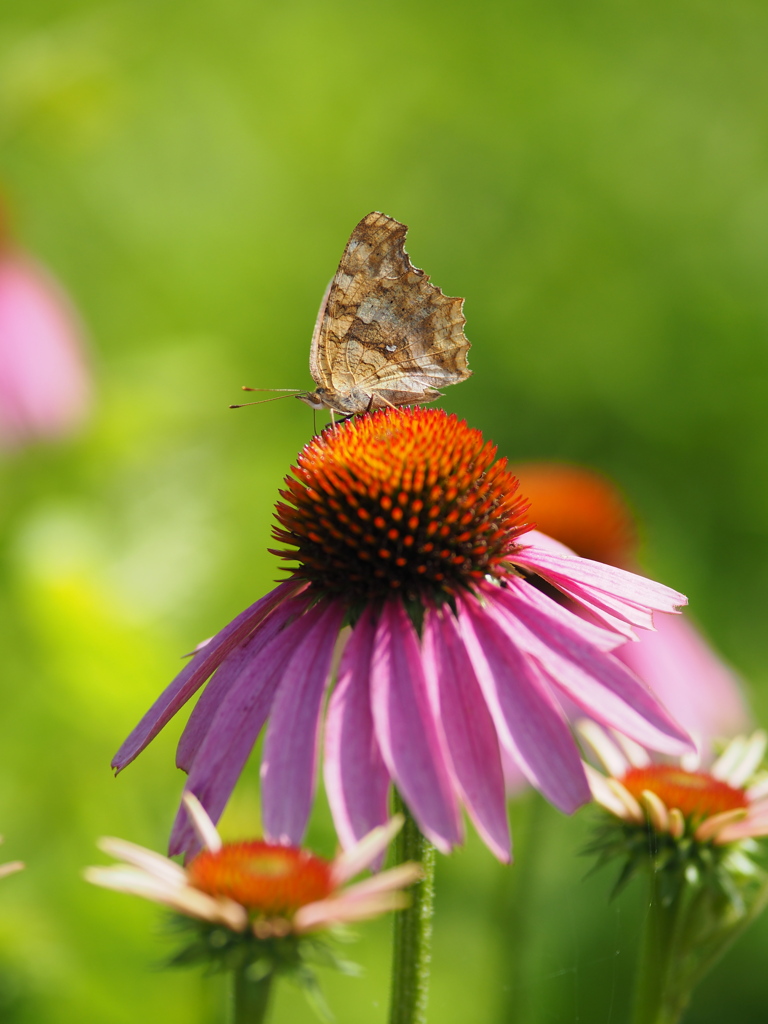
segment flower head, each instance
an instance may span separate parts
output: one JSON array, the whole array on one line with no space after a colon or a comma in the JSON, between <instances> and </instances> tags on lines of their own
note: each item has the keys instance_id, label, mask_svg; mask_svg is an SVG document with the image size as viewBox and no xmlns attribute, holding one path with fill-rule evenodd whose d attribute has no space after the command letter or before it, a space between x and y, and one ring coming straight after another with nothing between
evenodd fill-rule
<instances>
[{"instance_id":1,"label":"flower head","mask_svg":"<svg viewBox=\"0 0 768 1024\"><path fill-rule=\"evenodd\" d=\"M377 860L402 824L402 817L396 817L367 836L353 848L330 862L304 849L262 841L223 843L210 819L192 793L184 795L184 804L203 849L184 867L152 851L116 838L103 838L98 845L105 852L122 860L114 866L86 868L85 878L96 885L141 896L167 906L188 917L240 933L247 932L259 940L307 933L375 916L408 905L404 889L422 876L418 864L407 863L350 886L344 883Z\"/></svg>"},{"instance_id":2,"label":"flower head","mask_svg":"<svg viewBox=\"0 0 768 1024\"><path fill-rule=\"evenodd\" d=\"M698 755L684 757L680 763L654 762L643 748L624 739L613 740L594 722L581 722L579 728L607 775L586 766L594 798L608 813L641 831L650 826L656 833L669 835L675 840L687 839L694 843L721 846L745 839L768 835L768 775L756 773L766 751L767 736L760 730L748 737L735 737L707 771L698 764Z\"/></svg>"},{"instance_id":3,"label":"flower head","mask_svg":"<svg viewBox=\"0 0 768 1024\"><path fill-rule=\"evenodd\" d=\"M646 934L642 946L641 977L654 979L644 1004L650 1014L647 1019L678 1019L695 986L727 946L764 908L768 894L764 846L757 839L768 834L768 774L757 772L766 750L766 733L733 739L709 770L702 770L697 753L675 761L652 759L645 749L615 734L613 738L593 722L580 722L579 731L604 771L587 766L594 798L605 811L588 851L599 856L598 866L618 857L623 863L613 894L636 875L644 874L649 889L644 904Z\"/></svg>"},{"instance_id":4,"label":"flower head","mask_svg":"<svg viewBox=\"0 0 768 1024\"><path fill-rule=\"evenodd\" d=\"M178 747L177 764L189 773L188 786L216 821L263 726L269 718L262 761L262 803L266 835L281 842L300 843L312 804L326 693L336 662L339 668L324 720L325 782L337 830L345 848L388 818L388 790L394 781L424 834L444 851L462 839L460 808L463 804L489 847L503 860L511 856L502 766L502 751L551 802L568 813L590 798L578 750L560 705L565 698L602 722L655 749L677 754L689 747L687 736L611 651L643 628L651 628L653 610L672 611L686 599L668 588L625 571L583 559L531 529L515 479L478 432L438 409L387 409L326 430L303 448L277 505L279 555L296 563L288 579L234 620L199 650L128 738L112 763L118 771L126 766L206 680L213 676L189 719ZM171 842L172 853L196 848L185 814L178 815ZM540 580L572 599L584 614L576 616L532 584Z\"/></svg>"},{"instance_id":5,"label":"flower head","mask_svg":"<svg viewBox=\"0 0 768 1024\"><path fill-rule=\"evenodd\" d=\"M300 563L292 574L311 583L320 593L365 605L396 593L408 601L443 600L471 587L487 576L506 576L505 564L519 536L531 528L524 517L529 504L517 493L518 483L503 461L495 461L496 449L463 423L436 410L416 410L406 415L387 413L362 419L352 428L326 431L304 449L278 504L276 537L289 547L274 553Z\"/></svg>"},{"instance_id":6,"label":"flower head","mask_svg":"<svg viewBox=\"0 0 768 1024\"><path fill-rule=\"evenodd\" d=\"M748 727L750 721L737 675L717 654L687 616L661 614L654 618L654 630L642 634L639 643L629 643L618 649L616 655L647 684L676 720L688 730L703 756L708 752L715 738L734 735ZM537 462L516 467L534 509L538 528L582 556L634 570L637 562L637 527L627 503L615 485L592 469L554 462Z\"/></svg>"}]
</instances>

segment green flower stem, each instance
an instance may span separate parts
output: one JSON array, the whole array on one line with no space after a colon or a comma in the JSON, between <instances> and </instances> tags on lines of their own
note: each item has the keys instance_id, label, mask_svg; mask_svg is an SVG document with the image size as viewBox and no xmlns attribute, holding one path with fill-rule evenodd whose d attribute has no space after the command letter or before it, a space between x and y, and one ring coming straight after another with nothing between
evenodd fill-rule
<instances>
[{"instance_id":1,"label":"green flower stem","mask_svg":"<svg viewBox=\"0 0 768 1024\"><path fill-rule=\"evenodd\" d=\"M689 993L678 992L677 973L679 966L676 955L676 940L684 910L686 887L682 885L672 901L664 904L659 874L651 870L650 877L648 913L643 936L636 984L634 1010L631 1024L676 1024L687 1004Z\"/></svg>"},{"instance_id":2,"label":"green flower stem","mask_svg":"<svg viewBox=\"0 0 768 1024\"><path fill-rule=\"evenodd\" d=\"M699 957L695 970L692 974L692 988L700 982L714 965L765 909L768 904L768 880L762 884L748 908L735 923L723 930L722 934L718 936L719 941L710 943L706 952Z\"/></svg>"},{"instance_id":3,"label":"green flower stem","mask_svg":"<svg viewBox=\"0 0 768 1024\"><path fill-rule=\"evenodd\" d=\"M396 913L394 921L394 937L390 1024L425 1024L430 962L434 893L435 849L423 836L399 794L395 792L395 810L405 814L405 823L395 842L395 862L416 861L421 863L424 875L423 880L412 887L410 906Z\"/></svg>"},{"instance_id":4,"label":"green flower stem","mask_svg":"<svg viewBox=\"0 0 768 1024\"><path fill-rule=\"evenodd\" d=\"M266 1019L274 975L270 972L266 976L255 979L249 975L249 964L234 969L232 978L233 1008L232 1020L233 1024L262 1024Z\"/></svg>"},{"instance_id":5,"label":"green flower stem","mask_svg":"<svg viewBox=\"0 0 768 1024\"><path fill-rule=\"evenodd\" d=\"M498 864L498 887L494 893L493 918L498 934L498 1002L495 1018L499 1022L521 1024L538 1020L537 1009L533 1004L530 987L525 984L526 967L536 928L535 913L542 857L551 838L552 817L549 806L537 792L531 789L511 802L509 810L515 843L516 866Z\"/></svg>"},{"instance_id":6,"label":"green flower stem","mask_svg":"<svg viewBox=\"0 0 768 1024\"><path fill-rule=\"evenodd\" d=\"M764 882L737 911L725 895L709 888L706 883L681 878L677 887L662 886L662 872L653 872L650 877L650 897L637 979L632 1024L678 1024L697 985L721 956L763 910L768 902L768 882Z\"/></svg>"}]
</instances>

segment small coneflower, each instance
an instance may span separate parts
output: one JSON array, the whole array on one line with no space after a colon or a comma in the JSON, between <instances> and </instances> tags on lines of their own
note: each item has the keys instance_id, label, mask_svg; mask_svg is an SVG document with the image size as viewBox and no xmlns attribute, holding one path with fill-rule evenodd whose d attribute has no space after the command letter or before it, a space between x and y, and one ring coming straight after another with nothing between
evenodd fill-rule
<instances>
[{"instance_id":1,"label":"small coneflower","mask_svg":"<svg viewBox=\"0 0 768 1024\"><path fill-rule=\"evenodd\" d=\"M676 720L686 728L703 755L710 750L713 739L734 735L748 728L750 721L737 675L718 655L687 616L662 614L654 618L654 630L642 633L639 643L628 643L617 650L616 655L647 684ZM616 486L602 474L584 467L555 462L535 462L516 466L515 470L534 511L538 529L566 545L579 555L635 571L637 567L637 526L625 499Z\"/></svg>"},{"instance_id":2,"label":"small coneflower","mask_svg":"<svg viewBox=\"0 0 768 1024\"><path fill-rule=\"evenodd\" d=\"M202 806L192 794L186 793L182 802L203 849L184 867L157 853L121 839L107 837L99 840L99 848L122 861L116 865L86 868L85 879L100 886L145 897L189 917L212 924L223 925L237 933L250 932L258 939L299 935L370 918L407 905L408 899L403 890L421 877L420 865L405 863L350 886L345 883L378 860L402 825L402 816L394 816L386 825L373 830L352 848L329 861L301 848L259 840L224 843Z\"/></svg>"},{"instance_id":3,"label":"small coneflower","mask_svg":"<svg viewBox=\"0 0 768 1024\"><path fill-rule=\"evenodd\" d=\"M615 859L623 862L614 895L635 875L644 875L649 889L643 904L644 927L635 989L633 1022L677 1022L691 999L691 993L720 955L763 909L768 901L768 877L765 871L765 851L758 839L768 835L768 774L758 771L767 745L765 732L735 738L707 770L702 769L695 754L672 763L653 760L643 748L616 734L611 738L593 721L579 723L579 731L604 771L586 766L594 798L606 813L587 852L598 855L598 867Z\"/></svg>"},{"instance_id":4,"label":"small coneflower","mask_svg":"<svg viewBox=\"0 0 768 1024\"><path fill-rule=\"evenodd\" d=\"M532 530L516 479L479 432L441 409L387 409L325 430L302 450L276 506L278 555L293 562L289 579L240 615L201 648L132 732L112 762L118 772L128 765L207 679L212 678L190 717L178 747L177 764L190 775L187 785L217 821L263 726L268 722L262 759L262 806L266 835L281 842L300 843L312 805L326 694L337 652L337 682L324 714L325 782L338 834L345 848L388 818L388 789L394 783L422 831L443 852L462 839L460 808L463 804L489 848L503 860L510 855L501 752L517 761L528 780L559 808L570 813L590 798L577 746L561 707L561 699L652 748L676 754L689 747L687 735L611 651L634 634L635 627L651 628L653 610L673 612L686 598L662 585L620 569L583 559ZM172 853L195 849L195 836L180 812L171 839ZM587 617L575 614L533 585L540 580L571 598Z\"/></svg>"},{"instance_id":5,"label":"small coneflower","mask_svg":"<svg viewBox=\"0 0 768 1024\"><path fill-rule=\"evenodd\" d=\"M233 973L236 1019L261 1020L265 1014L273 978L284 974L298 983L323 1017L328 1019L312 967L319 962L349 973L354 966L338 959L321 933L407 906L409 898L404 890L422 877L420 865L409 862L349 886L348 881L378 860L403 824L402 816L394 816L385 826L375 829L349 850L329 861L305 849L259 840L225 843L195 796L188 793L184 797L184 806L203 849L184 867L155 852L117 838L103 838L99 848L121 861L115 865L86 868L85 879L99 886L144 897L176 912L178 929L191 933L191 940L170 962L178 967L197 963Z\"/></svg>"},{"instance_id":6,"label":"small coneflower","mask_svg":"<svg viewBox=\"0 0 768 1024\"><path fill-rule=\"evenodd\" d=\"M602 774L590 766L586 767L594 799L612 815L643 830L650 826L657 834L666 834L674 840L690 839L695 843L721 846L745 839L768 835L768 775L755 775L766 750L766 734L760 730L747 737L735 737L710 767L705 770L700 766L697 755L689 755L674 763L654 761L643 748L618 737L615 742L595 722L579 722L579 731L607 774Z\"/></svg>"}]
</instances>

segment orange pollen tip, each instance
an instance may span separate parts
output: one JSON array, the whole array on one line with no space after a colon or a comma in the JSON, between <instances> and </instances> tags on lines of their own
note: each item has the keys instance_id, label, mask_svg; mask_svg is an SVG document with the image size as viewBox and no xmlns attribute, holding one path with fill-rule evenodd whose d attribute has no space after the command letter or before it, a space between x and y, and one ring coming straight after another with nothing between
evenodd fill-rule
<instances>
[{"instance_id":1,"label":"orange pollen tip","mask_svg":"<svg viewBox=\"0 0 768 1024\"><path fill-rule=\"evenodd\" d=\"M352 603L385 597L396 586L408 600L430 599L472 587L485 576L505 577L507 562L521 535L532 527L525 519L528 503L517 492L518 482L481 433L445 411L418 407L380 410L328 428L303 448L276 508L276 538L288 547L279 554L298 563L293 575L305 579L328 596L339 596ZM355 508L354 522L349 522L349 508ZM356 529L357 523L366 523L367 530Z\"/></svg>"},{"instance_id":2,"label":"orange pollen tip","mask_svg":"<svg viewBox=\"0 0 768 1024\"><path fill-rule=\"evenodd\" d=\"M278 916L290 916L304 905L326 898L333 892L330 863L304 850L263 841L248 841L224 845L218 852L202 851L187 867L190 885L210 895L226 897L240 904L255 915Z\"/></svg>"},{"instance_id":3,"label":"orange pollen tip","mask_svg":"<svg viewBox=\"0 0 768 1024\"><path fill-rule=\"evenodd\" d=\"M678 808L684 817L702 820L723 812L748 806L749 801L744 791L733 787L705 772L685 770L673 765L656 764L640 768L631 768L619 781L638 800L645 789L656 794L669 809Z\"/></svg>"}]
</instances>

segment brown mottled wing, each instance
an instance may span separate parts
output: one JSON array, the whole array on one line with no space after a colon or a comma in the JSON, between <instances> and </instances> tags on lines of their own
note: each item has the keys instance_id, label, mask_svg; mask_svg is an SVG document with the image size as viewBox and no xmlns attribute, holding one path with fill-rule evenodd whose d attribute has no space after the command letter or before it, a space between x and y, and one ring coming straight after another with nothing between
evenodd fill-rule
<instances>
[{"instance_id":1,"label":"brown mottled wing","mask_svg":"<svg viewBox=\"0 0 768 1024\"><path fill-rule=\"evenodd\" d=\"M413 267L404 248L406 225L375 211L361 220L351 235L336 274L321 305L313 337L310 356L310 372L318 385L343 394L356 387L396 405L433 399L437 388L460 382L470 375L466 360L470 344L464 335L463 299L446 297L421 270Z\"/></svg>"}]
</instances>

